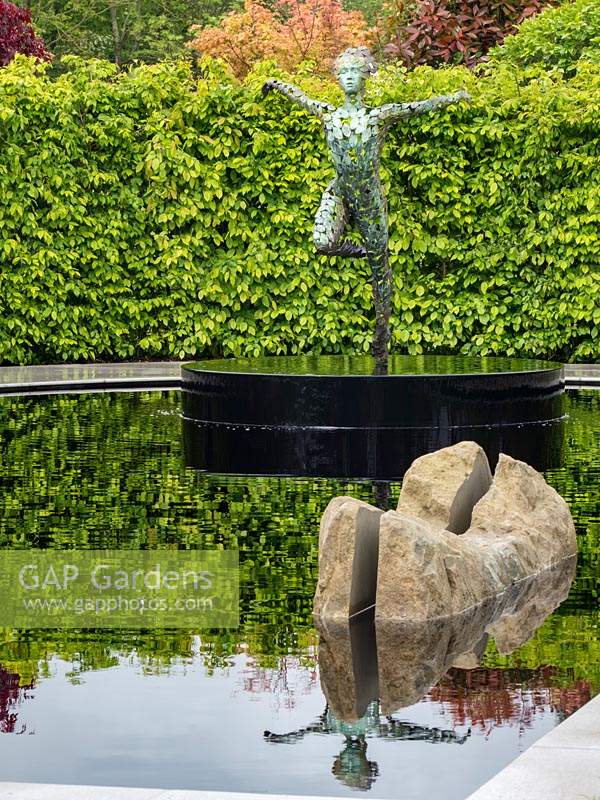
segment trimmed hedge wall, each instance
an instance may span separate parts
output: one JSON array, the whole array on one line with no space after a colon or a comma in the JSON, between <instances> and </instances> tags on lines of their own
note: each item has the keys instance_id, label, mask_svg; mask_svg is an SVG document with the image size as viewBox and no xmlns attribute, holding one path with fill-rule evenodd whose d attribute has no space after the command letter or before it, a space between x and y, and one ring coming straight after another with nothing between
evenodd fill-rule
<instances>
[{"instance_id":1,"label":"trimmed hedge wall","mask_svg":"<svg viewBox=\"0 0 600 800\"><path fill-rule=\"evenodd\" d=\"M490 51L491 63L509 63L518 67L539 65L547 69L559 68L569 76L576 72L580 60L600 64L600 0L568 0L555 7L549 7L541 13L525 20L515 35L507 37L502 45Z\"/></svg>"},{"instance_id":2,"label":"trimmed hedge wall","mask_svg":"<svg viewBox=\"0 0 600 800\"><path fill-rule=\"evenodd\" d=\"M311 238L312 218L331 172L319 123L278 96L261 97L263 77L279 73L264 63L241 85L214 63L204 63L201 78L193 78L186 64L159 64L116 75L110 64L71 59L70 71L54 80L22 56L0 72L0 362L22 363L306 352L361 352L369 349L372 315L368 269L364 260L340 260L315 255ZM480 79L463 69L382 70L369 86L370 103L422 98L468 86L474 104L411 120L392 130L382 159L390 206L391 256L396 285L392 348L398 352L501 354L588 361L600 356L600 76L597 67L582 65L572 79L499 67ZM322 98L339 99L337 86L296 77L306 90Z\"/></svg>"}]
</instances>

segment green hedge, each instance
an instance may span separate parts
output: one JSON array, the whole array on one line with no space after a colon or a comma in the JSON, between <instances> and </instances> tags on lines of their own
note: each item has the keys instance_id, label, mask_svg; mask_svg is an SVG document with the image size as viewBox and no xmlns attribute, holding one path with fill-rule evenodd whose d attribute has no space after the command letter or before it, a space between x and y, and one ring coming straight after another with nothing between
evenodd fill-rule
<instances>
[{"instance_id":1,"label":"green hedge","mask_svg":"<svg viewBox=\"0 0 600 800\"><path fill-rule=\"evenodd\" d=\"M264 64L241 85L211 62L195 80L185 64L161 64L116 75L110 64L71 59L70 71L53 80L22 56L0 71L0 362L13 363L305 352L361 352L369 349L372 321L368 268L364 260L338 260L315 255L311 239L312 217L331 172L318 122L276 95L263 99L259 89L273 65ZM499 68L478 79L463 69L382 70L369 87L370 103L421 98L467 86L474 96L474 104L411 120L391 133L383 158L383 172L389 195L392 261L396 284L392 347L397 352L533 355L583 361L600 356L600 195L600 77L597 68L583 66L572 80ZM300 77L295 79L318 97L339 98L337 87Z\"/></svg>"},{"instance_id":2,"label":"green hedge","mask_svg":"<svg viewBox=\"0 0 600 800\"><path fill-rule=\"evenodd\" d=\"M575 2L565 2L557 7L548 8L542 13L525 21L516 34L507 38L502 46L496 48L490 54L492 63L504 63L522 67L541 64L545 69L558 68L570 75L576 71L580 60L586 62L600 63L600 0L575 0Z\"/></svg>"}]
</instances>

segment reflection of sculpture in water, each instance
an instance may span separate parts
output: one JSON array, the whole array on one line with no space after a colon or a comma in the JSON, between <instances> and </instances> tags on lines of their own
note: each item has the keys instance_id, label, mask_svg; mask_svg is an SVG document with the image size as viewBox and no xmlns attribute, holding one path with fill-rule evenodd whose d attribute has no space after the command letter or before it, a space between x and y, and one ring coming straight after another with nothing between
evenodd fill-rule
<instances>
[{"instance_id":1,"label":"reflection of sculpture in water","mask_svg":"<svg viewBox=\"0 0 600 800\"><path fill-rule=\"evenodd\" d=\"M307 111L322 120L336 175L324 192L314 223L313 240L318 251L332 255L351 257L367 257L371 270L373 295L376 315L376 324L372 347L373 355L380 361L386 361L390 336L389 325L392 301L393 282L388 260L388 226L386 202L379 174L379 158L386 132L391 125L418 114L433 111L469 97L465 91L419 102L387 104L373 109L365 106L363 96L367 77L376 71L376 66L368 49L364 47L348 48L336 61L336 72L345 96L345 103L340 107L308 98L297 87L275 80L265 82L264 91L277 90ZM361 246L343 238L349 221L356 225L363 241Z\"/></svg>"},{"instance_id":2,"label":"reflection of sculpture in water","mask_svg":"<svg viewBox=\"0 0 600 800\"><path fill-rule=\"evenodd\" d=\"M332 769L332 773L339 781L352 788L364 791L369 790L375 781L379 773L379 768L377 762L368 760L366 755L367 743L363 736L356 739L347 739L345 748L340 753L335 760Z\"/></svg>"},{"instance_id":3,"label":"reflection of sculpture in water","mask_svg":"<svg viewBox=\"0 0 600 800\"><path fill-rule=\"evenodd\" d=\"M464 732L425 726L396 718L396 711L418 703L450 670L474 670L480 662L489 638L493 637L498 651L503 654L511 652L525 643L546 618L567 596L574 576L576 558L568 558L460 615L432 619L429 623L413 624L375 621L373 608L347 621L338 621L315 617L315 623L319 633L318 657L321 686L327 702L326 712L312 724L293 732L281 734L265 732L266 741L277 743L294 743L310 734L343 734L345 747L334 762L333 773L337 779L354 788L369 790L379 774L378 765L367 758L367 738L379 738L465 745L471 733L471 728Z\"/></svg>"},{"instance_id":4,"label":"reflection of sculpture in water","mask_svg":"<svg viewBox=\"0 0 600 800\"><path fill-rule=\"evenodd\" d=\"M379 774L378 764L367 759L367 737L430 742L430 743L450 743L463 744L471 733L460 735L453 731L420 725L395 719L390 715L383 718L380 714L380 707L378 701L373 701L368 704L365 714L359 720L346 722L337 718L329 706L316 722L298 730L283 734L276 734L266 730L264 735L267 741L275 743L295 743L309 734L340 734L344 736L344 748L335 759L332 769L334 776L346 785L361 790L369 790Z\"/></svg>"}]
</instances>

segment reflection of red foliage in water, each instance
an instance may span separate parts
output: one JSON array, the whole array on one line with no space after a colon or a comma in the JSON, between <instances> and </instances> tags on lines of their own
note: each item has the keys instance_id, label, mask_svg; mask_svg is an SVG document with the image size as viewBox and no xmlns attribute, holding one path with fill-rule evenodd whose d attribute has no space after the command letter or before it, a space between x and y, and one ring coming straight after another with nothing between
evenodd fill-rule
<instances>
[{"instance_id":1,"label":"reflection of red foliage in water","mask_svg":"<svg viewBox=\"0 0 600 800\"><path fill-rule=\"evenodd\" d=\"M591 699L591 686L585 681L575 681L571 686L564 688L551 685L555 671L554 667L544 667L536 670L484 668L469 670L451 669L427 695L430 699L441 704L450 715L455 726L469 726L487 732L502 725L517 725L522 730L531 727L535 715L541 713L556 712L561 720L573 713Z\"/></svg>"},{"instance_id":2,"label":"reflection of red foliage in water","mask_svg":"<svg viewBox=\"0 0 600 800\"><path fill-rule=\"evenodd\" d=\"M16 708L23 700L28 698L27 691L33 689L34 683L27 684L22 686L20 682L20 677L18 673L13 673L0 666L0 733L25 733L26 727L24 724L19 731L15 730L18 716L16 712Z\"/></svg>"},{"instance_id":3,"label":"reflection of red foliage in water","mask_svg":"<svg viewBox=\"0 0 600 800\"><path fill-rule=\"evenodd\" d=\"M579 680L571 686L563 688L559 687L553 687L549 689L553 706L559 710L565 717L569 716L580 708L591 699L591 687L589 683Z\"/></svg>"}]
</instances>

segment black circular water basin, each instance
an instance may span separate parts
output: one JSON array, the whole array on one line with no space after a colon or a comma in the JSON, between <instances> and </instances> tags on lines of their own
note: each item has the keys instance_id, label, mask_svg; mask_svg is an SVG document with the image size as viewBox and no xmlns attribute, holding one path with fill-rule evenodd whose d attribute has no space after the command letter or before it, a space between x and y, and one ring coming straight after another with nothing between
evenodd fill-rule
<instances>
[{"instance_id":1,"label":"black circular water basin","mask_svg":"<svg viewBox=\"0 0 600 800\"><path fill-rule=\"evenodd\" d=\"M391 356L385 369L369 356L293 356L205 361L185 365L182 369L184 431L188 464L203 470L230 473L382 478L400 477L416 456L466 438L480 442L493 462L502 451L542 468L556 462L562 435L564 388L562 364L532 360L443 356Z\"/></svg>"}]
</instances>

